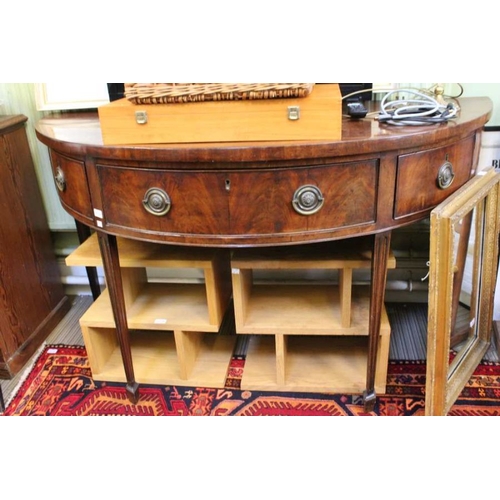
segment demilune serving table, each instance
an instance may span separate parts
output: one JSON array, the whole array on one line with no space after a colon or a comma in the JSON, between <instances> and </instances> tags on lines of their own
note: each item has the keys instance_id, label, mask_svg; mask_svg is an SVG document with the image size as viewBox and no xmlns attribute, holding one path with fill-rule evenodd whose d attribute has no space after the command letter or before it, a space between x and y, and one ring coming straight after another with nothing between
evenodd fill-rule
<instances>
[{"instance_id":1,"label":"demilune serving table","mask_svg":"<svg viewBox=\"0 0 500 500\"><path fill-rule=\"evenodd\" d=\"M82 321L94 377L125 382L130 401L138 401L140 381L173 383L167 376L151 375L152 366L158 363L160 372L175 362L182 381L203 383L193 375L198 370L215 370L209 361L196 367L207 351L217 351L216 342L203 340L202 331L217 335L227 307L235 308L237 334L253 334L275 340L275 376L271 384L248 387L310 389L310 383L286 383L294 368L288 365L297 338L304 332L307 341L298 348L299 354L318 337L344 336L338 352L343 353L352 334L366 339L362 390L366 409L372 408L376 397L377 362L380 355L381 323L385 319L384 298L387 269L391 262L390 242L393 229L428 218L430 211L467 182L476 172L481 142L481 132L493 109L489 98L461 98L459 116L445 124L414 127L383 125L372 119L343 120L340 141L303 141L173 144L117 146L103 145L98 113L60 114L45 117L36 124L37 138L49 148L53 174L62 206L78 223L91 229L98 241L99 255L79 260L90 267L102 262L107 288L95 303L97 315ZM252 282L252 269L319 268L323 266L342 270L338 291L331 296L340 302L341 319L329 327L328 320L299 324L301 315L318 315L314 305L331 299L314 298L321 288L264 291ZM157 288L155 293L148 291L143 268L152 265L203 268L206 300L191 298L180 288ZM346 240L352 250L369 240L368 266L371 270L371 286L365 302L351 290L346 269L356 267L345 253L340 259L336 253ZM174 319L175 313L158 313L147 308L165 304L171 297L184 304L183 319ZM118 351L118 376L105 374L114 349ZM174 330L173 344L163 346L157 332ZM287 306L292 321L287 323L288 312L282 308L285 300L303 302ZM170 362L165 349L175 349L177 358ZM199 306L209 316L198 323ZM149 330L156 336L136 335L136 330ZM322 390L332 390L323 380L316 385ZM257 377L267 369L256 363ZM344 306L352 306L352 318Z\"/></svg>"}]
</instances>

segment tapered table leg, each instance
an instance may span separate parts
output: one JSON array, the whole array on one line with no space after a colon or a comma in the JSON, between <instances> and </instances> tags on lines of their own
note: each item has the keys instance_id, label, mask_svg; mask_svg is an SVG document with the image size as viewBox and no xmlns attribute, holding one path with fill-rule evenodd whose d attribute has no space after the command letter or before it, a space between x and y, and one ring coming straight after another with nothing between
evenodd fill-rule
<instances>
[{"instance_id":1,"label":"tapered table leg","mask_svg":"<svg viewBox=\"0 0 500 500\"><path fill-rule=\"evenodd\" d=\"M374 239L371 268L371 283L369 319L369 338L367 370L366 389L363 395L364 409L368 412L373 410L376 400L375 386L376 364L380 333L381 317L384 304L387 275L387 262L390 250L391 231L374 235Z\"/></svg>"},{"instance_id":2,"label":"tapered table leg","mask_svg":"<svg viewBox=\"0 0 500 500\"><path fill-rule=\"evenodd\" d=\"M133 403L138 402L139 392L139 387L135 380L131 351L129 334L123 290L118 251L117 240L115 236L98 231L98 237L108 291L116 327L116 333L120 348L127 382L126 388L129 400Z\"/></svg>"}]
</instances>

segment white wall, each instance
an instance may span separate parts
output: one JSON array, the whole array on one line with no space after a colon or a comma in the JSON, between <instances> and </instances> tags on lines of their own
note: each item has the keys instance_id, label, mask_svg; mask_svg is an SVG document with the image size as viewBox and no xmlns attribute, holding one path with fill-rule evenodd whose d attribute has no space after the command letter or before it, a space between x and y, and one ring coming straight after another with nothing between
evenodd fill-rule
<instances>
[{"instance_id":1,"label":"white wall","mask_svg":"<svg viewBox=\"0 0 500 500\"><path fill-rule=\"evenodd\" d=\"M493 102L493 114L490 120L487 124L487 127L493 126L500 127L500 83L463 83L464 91L463 97L468 97L487 96L491 98Z\"/></svg>"}]
</instances>

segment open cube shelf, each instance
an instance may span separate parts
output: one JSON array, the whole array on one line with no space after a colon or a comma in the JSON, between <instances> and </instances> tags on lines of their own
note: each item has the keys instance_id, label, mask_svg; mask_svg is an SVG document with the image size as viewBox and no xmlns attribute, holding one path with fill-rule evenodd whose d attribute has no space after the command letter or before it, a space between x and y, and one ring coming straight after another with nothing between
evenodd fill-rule
<instances>
[{"instance_id":1,"label":"open cube shelf","mask_svg":"<svg viewBox=\"0 0 500 500\"><path fill-rule=\"evenodd\" d=\"M362 393L366 386L368 337L353 337L281 335L251 335L240 388L247 390L263 390L287 392L325 392L346 394L353 393ZM377 359L377 369L375 381L375 390L381 394L385 392L387 375L390 335L386 330L381 334Z\"/></svg>"},{"instance_id":2,"label":"open cube shelf","mask_svg":"<svg viewBox=\"0 0 500 500\"><path fill-rule=\"evenodd\" d=\"M140 383L166 385L188 385L219 388L224 387L228 367L234 345L234 339L228 336L195 332L130 330L130 336L136 381ZM125 383L126 379L121 356L114 329L82 326L83 337L91 365L94 380Z\"/></svg>"},{"instance_id":3,"label":"open cube shelf","mask_svg":"<svg viewBox=\"0 0 500 500\"><path fill-rule=\"evenodd\" d=\"M143 292L148 289L154 290L154 284L148 283L146 269L149 267L166 268L202 269L203 273L206 306L208 313L210 327L209 331L216 331L221 323L231 296L230 272L227 252L217 249L204 249L188 247L178 247L122 238L117 238L124 295L127 311ZM95 233L66 258L66 264L70 266L101 267L102 263L97 237ZM184 308L182 297L174 302ZM199 296L198 292L193 292L193 296ZM188 316L184 324L188 323ZM197 285L190 284L193 288ZM154 295L154 291L149 292Z\"/></svg>"},{"instance_id":4,"label":"open cube shelf","mask_svg":"<svg viewBox=\"0 0 500 500\"><path fill-rule=\"evenodd\" d=\"M135 297L133 301L127 302L127 320L129 328L134 329L161 330L176 330L218 332L220 327L220 323L214 324L210 322L207 304L205 296L205 286L198 284L163 284L153 283L145 285ZM114 328L115 324L108 293L105 289L100 296L89 309L90 313L83 316L80 321L80 325Z\"/></svg>"},{"instance_id":5,"label":"open cube shelf","mask_svg":"<svg viewBox=\"0 0 500 500\"><path fill-rule=\"evenodd\" d=\"M367 247L369 240L360 238L337 243L257 250L234 250L231 260L233 293L237 334L251 334L241 385L242 389L322 392L361 392L366 381L369 320L369 291L367 286L352 287L352 270L371 267L371 253ZM333 269L338 271L338 286L328 283L290 284L258 283L254 281L254 270L281 270L300 269ZM376 377L376 391L385 392L390 339L390 324L384 307L382 313ZM388 268L395 268L396 262L392 252L387 263Z\"/></svg>"},{"instance_id":6,"label":"open cube shelf","mask_svg":"<svg viewBox=\"0 0 500 500\"><path fill-rule=\"evenodd\" d=\"M125 304L126 308L135 378L138 383L192 385L223 388L236 337L218 334L230 300L231 293L230 272L228 254L224 251L176 247L118 238L118 246ZM115 324L108 292L104 290L100 296L82 317L80 322L93 376L96 380L120 382L127 382L115 330ZM148 283L146 267L177 268L195 268L203 270L204 283ZM97 238L94 234L66 259L67 265L96 267L102 264Z\"/></svg>"}]
</instances>

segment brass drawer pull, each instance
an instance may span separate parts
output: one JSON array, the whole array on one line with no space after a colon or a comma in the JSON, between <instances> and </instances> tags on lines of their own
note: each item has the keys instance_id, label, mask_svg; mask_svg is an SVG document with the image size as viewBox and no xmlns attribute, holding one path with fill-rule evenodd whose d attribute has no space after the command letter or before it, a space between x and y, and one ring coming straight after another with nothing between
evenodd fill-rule
<instances>
[{"instance_id":1,"label":"brass drawer pull","mask_svg":"<svg viewBox=\"0 0 500 500\"><path fill-rule=\"evenodd\" d=\"M297 189L293 196L292 204L295 211L302 215L310 215L319 211L323 205L324 201L324 198L319 188L313 185L304 185Z\"/></svg>"},{"instance_id":2,"label":"brass drawer pull","mask_svg":"<svg viewBox=\"0 0 500 500\"><path fill-rule=\"evenodd\" d=\"M64 173L60 166L56 167L56 172L54 177L55 183L57 187L60 192L64 192L66 189L66 181Z\"/></svg>"},{"instance_id":3,"label":"brass drawer pull","mask_svg":"<svg viewBox=\"0 0 500 500\"><path fill-rule=\"evenodd\" d=\"M168 213L171 207L171 201L169 195L163 190L159 188L151 188L144 194L143 204L145 209L150 213L156 216L162 216Z\"/></svg>"},{"instance_id":4,"label":"brass drawer pull","mask_svg":"<svg viewBox=\"0 0 500 500\"><path fill-rule=\"evenodd\" d=\"M437 182L439 189L445 189L451 186L453 182L455 175L453 171L453 167L450 162L446 161L440 168L438 172Z\"/></svg>"}]
</instances>

